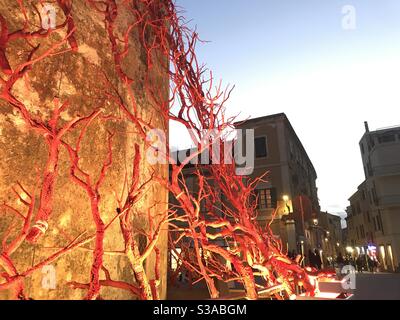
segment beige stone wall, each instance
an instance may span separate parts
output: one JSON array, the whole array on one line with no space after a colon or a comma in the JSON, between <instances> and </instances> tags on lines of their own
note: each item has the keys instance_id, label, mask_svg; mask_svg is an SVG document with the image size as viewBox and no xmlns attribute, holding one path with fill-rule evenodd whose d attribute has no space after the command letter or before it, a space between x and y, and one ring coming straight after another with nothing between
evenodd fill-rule
<instances>
[{"instance_id":1,"label":"beige stone wall","mask_svg":"<svg viewBox=\"0 0 400 320\"><path fill-rule=\"evenodd\" d=\"M71 106L62 115L62 124L78 115L82 116L88 114L95 108L101 107L108 114L120 115L116 105L107 98L101 78L104 72L127 102L127 92L116 74L111 48L104 28L103 15L94 13L84 1L74 1L72 12L76 27L76 37L79 47L78 52L68 52L50 57L34 65L26 81L20 79L16 84L13 94L25 103L31 113L39 118L48 120L53 109L53 99L57 97L63 102L68 100ZM55 189L53 213L49 222L49 229L37 244L24 244L12 257L17 263L17 270L23 271L67 244L73 238L86 230L91 235L95 229L91 214L89 200L84 190L71 182L69 175L69 159L65 148L61 148L58 176ZM18 181L31 192L37 186L37 170L42 173L47 157L47 146L43 137L26 126L17 111L0 99L0 203L5 202L20 209L25 209L17 200L11 189ZM143 141L135 134L133 126L119 121L102 122L96 119L83 141L81 166L97 178L107 152L106 139L108 130L115 132L113 147L113 165L107 175L101 190L101 215L106 222L115 216L117 207L114 191L121 193L126 168L130 172L134 143L138 142L144 150ZM69 289L65 284L69 281L88 282L92 256L89 250L78 249L53 263L56 271L57 288L51 291L41 287L43 275L40 269L26 280L26 294L35 299L80 299L85 295L85 291ZM167 126L157 107L151 104L143 92L143 84L146 68L146 56L133 32L130 39L131 47L123 65L125 72L136 81L133 86L141 116L146 120L152 119L153 126L167 130ZM150 184L138 207L144 209L155 203L160 203L151 210L155 216L166 210L167 193L158 183ZM105 256L105 265L115 280L123 280L133 283L135 278L125 257ZM22 16L17 1L0 0L0 12L7 21L10 33L22 27ZM10 43L6 53L12 67L17 65L30 49L23 41L18 40ZM118 221L107 232L104 249L112 251L124 249ZM159 243L162 254L162 297L166 296L167 235L165 230ZM168 80L157 66L151 75L158 87L158 91L168 98ZM168 167L162 165L151 167L142 161L141 180L146 181L154 169L157 175L168 177ZM108 299L132 299L131 295L125 291L104 288L101 297ZM0 215L0 235L1 239L13 219L13 214L3 211ZM118 21L121 31L131 17L125 11ZM65 29L49 36L53 43L60 40L65 34ZM71 143L77 138L77 131L67 135L65 139ZM135 219L139 227L146 227L148 223L145 218ZM29 17L35 20L32 6L26 3ZM62 11L57 11L57 23L63 22L64 17ZM36 55L49 48L45 40ZM6 291L0 292L0 299L6 299L10 296ZM13 235L22 226L19 222L13 229ZM147 266L150 271L154 260L153 256ZM34 195L39 203L39 189ZM33 44L42 41L33 39ZM85 248L93 248L92 243Z\"/></svg>"}]
</instances>

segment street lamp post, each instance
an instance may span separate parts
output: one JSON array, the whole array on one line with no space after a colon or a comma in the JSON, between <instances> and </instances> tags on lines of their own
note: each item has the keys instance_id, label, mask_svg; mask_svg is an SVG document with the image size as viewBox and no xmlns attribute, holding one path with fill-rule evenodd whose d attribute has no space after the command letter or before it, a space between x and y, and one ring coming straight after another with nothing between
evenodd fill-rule
<instances>
[{"instance_id":1,"label":"street lamp post","mask_svg":"<svg viewBox=\"0 0 400 320\"><path fill-rule=\"evenodd\" d=\"M289 215L292 213L292 204L289 196L285 194L282 197L282 199L283 203L281 207L281 211L280 215L284 215L288 216L284 219L285 223L285 226L287 234L287 247L289 253L289 249L292 250L296 250L297 252L297 244L296 229L295 222L294 218Z\"/></svg>"},{"instance_id":2,"label":"street lamp post","mask_svg":"<svg viewBox=\"0 0 400 320\"><path fill-rule=\"evenodd\" d=\"M313 218L312 220L313 226L312 224L312 229L314 230L314 234L315 244L314 242L315 248L318 248L320 243L319 239L318 224L318 220L317 218Z\"/></svg>"}]
</instances>

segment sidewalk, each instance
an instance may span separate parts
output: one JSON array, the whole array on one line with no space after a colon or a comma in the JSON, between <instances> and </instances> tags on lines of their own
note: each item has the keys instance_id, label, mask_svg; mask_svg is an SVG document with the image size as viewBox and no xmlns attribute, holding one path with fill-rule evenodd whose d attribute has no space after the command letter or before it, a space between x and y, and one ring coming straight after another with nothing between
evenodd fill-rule
<instances>
[{"instance_id":1,"label":"sidewalk","mask_svg":"<svg viewBox=\"0 0 400 320\"><path fill-rule=\"evenodd\" d=\"M400 274L396 273L376 273L366 272L364 273L357 273L356 278L356 288L354 291L354 295L353 300L400 300Z\"/></svg>"}]
</instances>

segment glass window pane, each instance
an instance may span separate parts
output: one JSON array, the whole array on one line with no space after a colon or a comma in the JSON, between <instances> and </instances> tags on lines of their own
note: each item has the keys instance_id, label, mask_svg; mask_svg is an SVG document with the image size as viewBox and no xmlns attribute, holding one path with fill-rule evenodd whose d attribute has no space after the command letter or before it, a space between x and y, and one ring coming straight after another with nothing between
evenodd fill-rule
<instances>
[{"instance_id":1,"label":"glass window pane","mask_svg":"<svg viewBox=\"0 0 400 320\"><path fill-rule=\"evenodd\" d=\"M257 137L259 138L255 138L255 152L256 158L266 157L267 155L266 137Z\"/></svg>"}]
</instances>

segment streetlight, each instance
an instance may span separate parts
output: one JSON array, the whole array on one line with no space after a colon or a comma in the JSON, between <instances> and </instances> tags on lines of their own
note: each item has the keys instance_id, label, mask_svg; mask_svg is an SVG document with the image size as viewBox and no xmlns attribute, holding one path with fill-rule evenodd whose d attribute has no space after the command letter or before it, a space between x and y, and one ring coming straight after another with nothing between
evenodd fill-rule
<instances>
[{"instance_id":1,"label":"streetlight","mask_svg":"<svg viewBox=\"0 0 400 320\"><path fill-rule=\"evenodd\" d=\"M346 251L350 254L351 254L355 251L354 250L352 247L348 246L347 248L346 246Z\"/></svg>"},{"instance_id":2,"label":"streetlight","mask_svg":"<svg viewBox=\"0 0 400 320\"><path fill-rule=\"evenodd\" d=\"M286 209L287 209L287 213L290 214L291 212L290 197L287 195L283 195L282 198L283 202L284 200L285 208L284 213L286 213Z\"/></svg>"},{"instance_id":3,"label":"streetlight","mask_svg":"<svg viewBox=\"0 0 400 320\"><path fill-rule=\"evenodd\" d=\"M318 219L314 218L313 221L314 225L317 226L318 224Z\"/></svg>"}]
</instances>

